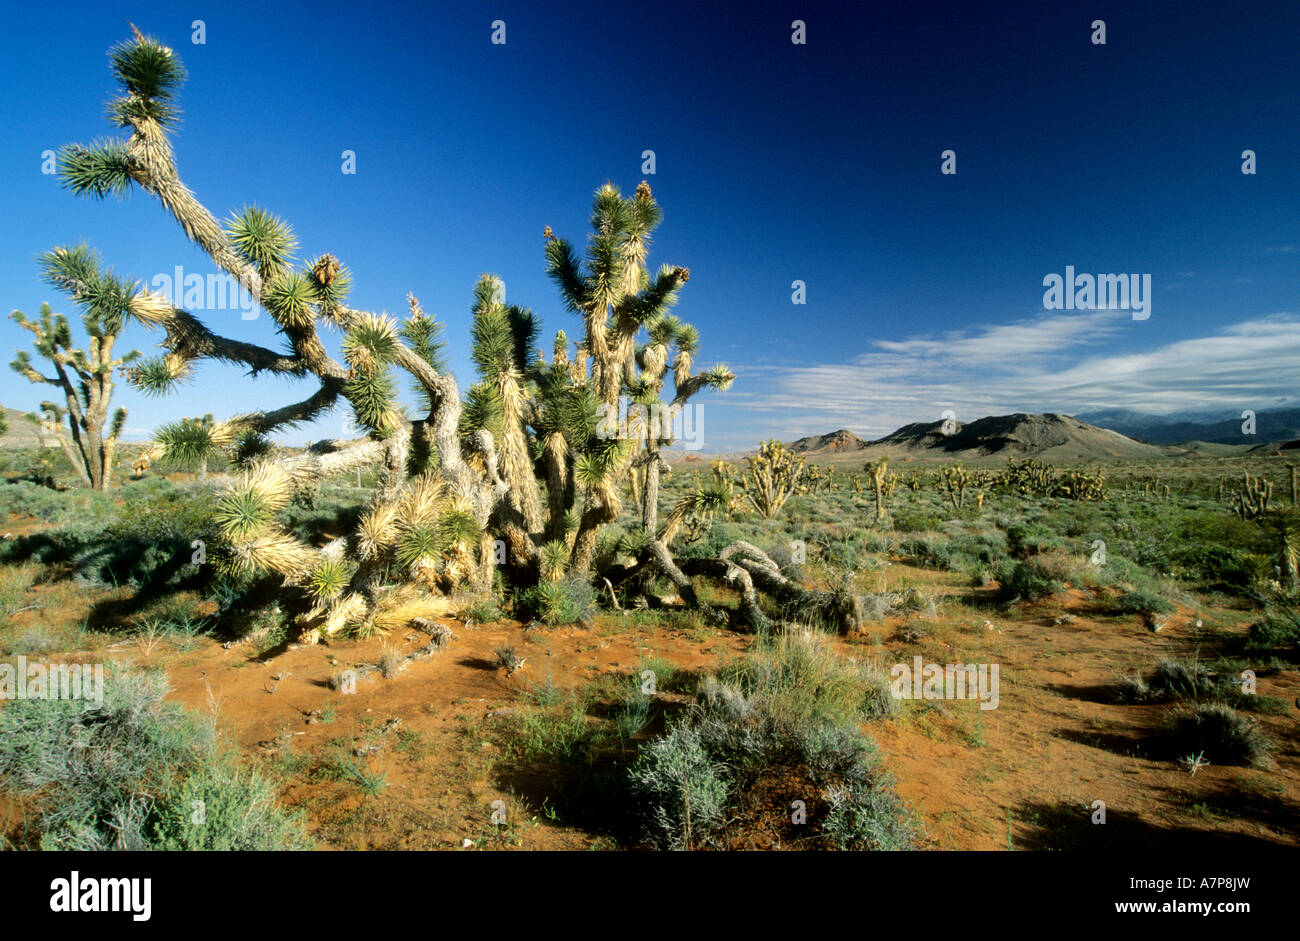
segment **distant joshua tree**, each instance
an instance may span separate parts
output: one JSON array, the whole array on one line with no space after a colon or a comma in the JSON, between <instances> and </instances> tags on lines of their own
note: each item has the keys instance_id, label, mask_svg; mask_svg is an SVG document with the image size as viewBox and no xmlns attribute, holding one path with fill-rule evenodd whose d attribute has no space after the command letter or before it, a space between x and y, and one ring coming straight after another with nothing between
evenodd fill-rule
<instances>
[{"instance_id":1,"label":"distant joshua tree","mask_svg":"<svg viewBox=\"0 0 1300 941\"><path fill-rule=\"evenodd\" d=\"M21 311L12 311L11 319L35 335L34 349L52 364L53 376L39 371L26 351L19 351L10 367L34 383L52 384L62 392L65 405L50 401L41 402L40 414L27 417L41 425L46 434L55 437L86 486L103 492L111 488L114 452L128 412L118 407L109 423L108 412L114 386L113 373L118 366L132 362L140 355L136 350L114 359L112 349L125 324L124 298L131 289L110 271L100 269L96 257L84 246L72 250L58 248L40 258L48 281L67 290L83 310L82 322L88 337L86 350L74 348L70 324L64 315L54 313L48 303L42 304L38 321L29 320ZM70 435L65 437L57 428L66 418ZM72 271L81 277L67 277Z\"/></svg>"}]
</instances>

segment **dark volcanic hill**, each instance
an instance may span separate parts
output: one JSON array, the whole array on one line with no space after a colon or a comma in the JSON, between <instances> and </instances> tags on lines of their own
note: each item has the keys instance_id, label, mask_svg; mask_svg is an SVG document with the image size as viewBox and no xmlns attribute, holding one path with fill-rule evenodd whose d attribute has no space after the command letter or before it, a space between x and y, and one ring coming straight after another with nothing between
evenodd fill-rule
<instances>
[{"instance_id":1,"label":"dark volcanic hill","mask_svg":"<svg viewBox=\"0 0 1300 941\"><path fill-rule=\"evenodd\" d=\"M791 444L791 448L794 452L812 455L840 453L861 450L867 446L867 442L852 432L844 429L840 429L831 433L801 438Z\"/></svg>"},{"instance_id":2,"label":"dark volcanic hill","mask_svg":"<svg viewBox=\"0 0 1300 941\"><path fill-rule=\"evenodd\" d=\"M943 422L917 423L902 427L890 435L869 444L867 450L906 453L930 452L938 456L967 457L1010 457L1029 456L1047 459L1087 460L1109 458L1142 458L1162 456L1169 453L1167 449L1137 441L1113 431L1086 424L1071 417L1055 413L1039 414L1016 413L1009 415L985 417L967 424L956 423L952 434L943 434Z\"/></svg>"}]
</instances>

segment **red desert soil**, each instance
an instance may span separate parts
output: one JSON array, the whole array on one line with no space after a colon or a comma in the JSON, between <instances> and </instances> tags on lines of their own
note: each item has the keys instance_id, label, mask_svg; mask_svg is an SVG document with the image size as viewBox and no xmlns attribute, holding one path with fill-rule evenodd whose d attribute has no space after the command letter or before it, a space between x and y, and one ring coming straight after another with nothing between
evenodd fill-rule
<instances>
[{"instance_id":1,"label":"red desert soil","mask_svg":"<svg viewBox=\"0 0 1300 941\"><path fill-rule=\"evenodd\" d=\"M1283 714L1257 717L1277 748L1271 769L1202 766L1193 776L1160 750L1159 732L1175 707L1109 703L1108 691L1121 675L1150 669L1159 657L1209 656L1208 631L1241 631L1244 615L1228 611L1181 611L1154 633L1137 616L1115 617L1088 592L1073 590L1038 605L1005 609L962 605L956 577L895 564L887 572L951 597L937 617L912 619L907 625L929 633L909 644L900 639L898 618L834 642L841 653L889 666L922 655L926 662L1000 664L1000 705L983 713L971 701L907 702L896 717L868 725L903 797L923 824L925 847L943 849L1136 847L1208 840L1224 848L1300 843L1300 761L1296 731L1300 673L1294 667L1258 677L1258 692L1288 704ZM615 615L601 617L594 626L528 630L514 622L469 625L446 621L457 636L445 649L385 680L376 672L360 678L352 696L328 689L330 676L343 669L378 662L386 643L407 654L428 641L422 633L287 649L263 660L247 642L227 648L206 637L188 652L163 643L149 653L130 642L114 642L107 653L167 669L173 688L170 698L202 711L217 706L222 727L237 746L281 781L285 803L306 810L311 830L323 848L460 848L468 838L478 847L541 849L613 848L607 839L549 819L541 800L551 783L519 788L542 772L512 768L493 742L490 725L520 706L520 692L548 684L570 688L606 675L629 677L648 656L667 660L688 671L705 671L747 649L753 638L722 632L657 627ZM56 580L30 589L41 604L10 619L15 632L39 623L80 623L95 601L112 600L126 590L90 593ZM387 781L374 795L321 769L342 755ZM527 662L513 677L497 665L496 648L511 645ZM497 829L488 820L495 800L505 800L509 826ZM1090 824L1090 806L1099 799L1106 804L1106 825ZM65 655L72 660L102 659L102 649Z\"/></svg>"},{"instance_id":2,"label":"red desert soil","mask_svg":"<svg viewBox=\"0 0 1300 941\"><path fill-rule=\"evenodd\" d=\"M607 674L630 676L645 657L663 658L686 670L704 671L745 648L745 638L721 635L702 643L679 632L610 624L619 633L578 627L528 630L514 622L468 626L445 620L456 636L449 646L427 659L414 661L390 680L375 672L357 679L355 694L345 695L327 688L332 673L378 661L385 643L406 654L421 648L429 638L416 632L368 641L293 647L263 662L250 659L250 648L206 642L199 651L171 658L168 671L174 689L169 698L206 711L217 702L222 726L245 750L275 759L286 747L294 755L328 752L332 740L382 745L378 752L360 761L372 771L387 773L387 787L375 797L364 797L356 786L335 781L292 781L284 792L287 804L306 806L318 837L337 848L460 848L465 838L492 845L491 804L506 799L508 817L530 821L518 834L520 847L531 849L586 849L594 836L550 822L534 808L523 807L490 779L474 750L489 754L496 746L476 730L517 707L520 692L549 683L568 689ZM383 733L383 726L421 735L418 761L396 748L396 734ZM526 664L511 677L498 665L495 649L511 645ZM328 700L337 713L331 722L306 720ZM339 845L338 829L346 832L348 845Z\"/></svg>"},{"instance_id":3,"label":"red desert soil","mask_svg":"<svg viewBox=\"0 0 1300 941\"><path fill-rule=\"evenodd\" d=\"M1260 725L1277 746L1275 767L1269 769L1205 766L1192 775L1161 751L1159 734L1176 706L1109 703L1109 692L1122 673L1147 672L1160 657L1195 658L1210 615L1198 630L1195 614L1182 610L1155 634L1136 617L1090 617L1087 594L1076 589L1054 599L1050 607L1028 607L1010 617L989 613L957 642L923 646L926 662L995 662L1000 664L1000 703L978 717L972 702L947 702L926 716L886 720L871 729L908 805L920 813L930 831L927 846L945 849L1082 848L1159 846L1207 838L1220 845L1300 844L1300 760L1296 732L1300 672L1292 668L1258 680L1258 694L1278 697L1288 704L1286 715L1259 715ZM908 662L915 649L893 642L884 662ZM1105 803L1106 825L1093 825L1091 807L1097 799Z\"/></svg>"}]
</instances>

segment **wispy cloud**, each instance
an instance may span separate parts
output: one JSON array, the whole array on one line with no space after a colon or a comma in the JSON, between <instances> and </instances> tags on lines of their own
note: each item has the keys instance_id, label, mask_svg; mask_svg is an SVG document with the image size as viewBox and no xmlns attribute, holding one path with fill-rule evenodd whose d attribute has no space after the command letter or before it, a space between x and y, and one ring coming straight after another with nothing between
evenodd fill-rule
<instances>
[{"instance_id":1,"label":"wispy cloud","mask_svg":"<svg viewBox=\"0 0 1300 941\"><path fill-rule=\"evenodd\" d=\"M1143 351L1125 352L1135 342L1123 339L1126 331L1140 330L1124 311L1090 311L902 340L873 342L871 350L846 362L804 366L736 366L743 381L709 406L725 427L712 429L727 439L723 447L742 448L760 436L791 437L845 427L869 437L879 437L910 421L938 421L944 409L953 409L961 420L1014 411L1056 411L1068 413L1103 408L1125 408L1158 413L1182 410L1265 408L1296 399L1296 367L1300 360L1300 319L1288 312L1240 322L1205 336L1178 340Z\"/></svg>"}]
</instances>

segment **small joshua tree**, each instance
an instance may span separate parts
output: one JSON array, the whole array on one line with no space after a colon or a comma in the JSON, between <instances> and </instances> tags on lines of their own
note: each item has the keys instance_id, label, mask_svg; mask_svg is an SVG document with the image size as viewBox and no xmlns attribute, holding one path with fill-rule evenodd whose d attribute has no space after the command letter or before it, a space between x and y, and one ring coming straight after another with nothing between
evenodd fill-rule
<instances>
[{"instance_id":1,"label":"small joshua tree","mask_svg":"<svg viewBox=\"0 0 1300 941\"><path fill-rule=\"evenodd\" d=\"M745 495L755 510L766 519L771 519L777 514L791 495L796 492L806 468L806 461L780 441L774 439L761 443L755 454L747 456L747 469L742 479Z\"/></svg>"},{"instance_id":2,"label":"small joshua tree","mask_svg":"<svg viewBox=\"0 0 1300 941\"><path fill-rule=\"evenodd\" d=\"M947 494L955 511L960 511L964 505L965 493L966 488L970 481L970 476L959 463L942 467L942 488Z\"/></svg>"},{"instance_id":3,"label":"small joshua tree","mask_svg":"<svg viewBox=\"0 0 1300 941\"><path fill-rule=\"evenodd\" d=\"M38 320L30 320L20 311L13 311L10 318L34 335L34 348L53 366L53 376L39 371L26 351L19 351L10 367L30 381L55 386L62 392L66 407L50 401L41 403L42 416L36 420L56 439L87 487L104 492L111 487L114 452L128 412L118 407L109 422L108 412L114 386L113 370L138 358L136 350L114 359L112 349L125 324L124 298L130 291L129 286L110 271L100 269L96 256L84 245L73 250L58 248L40 258L47 282L68 291L83 310L83 324L88 337L85 351L74 347L71 328L65 315L54 313L49 304L42 304ZM70 437L63 436L56 428L66 416Z\"/></svg>"},{"instance_id":4,"label":"small joshua tree","mask_svg":"<svg viewBox=\"0 0 1300 941\"><path fill-rule=\"evenodd\" d=\"M1273 483L1262 477L1254 477L1248 472L1244 472L1241 485L1233 495L1229 508L1243 520L1254 520L1267 514L1273 491Z\"/></svg>"},{"instance_id":5,"label":"small joshua tree","mask_svg":"<svg viewBox=\"0 0 1300 941\"><path fill-rule=\"evenodd\" d=\"M888 494L888 490L892 490L888 475L888 457L882 457L878 461L865 463L864 469L871 475L875 499L877 521L884 520L887 516L885 501Z\"/></svg>"}]
</instances>

